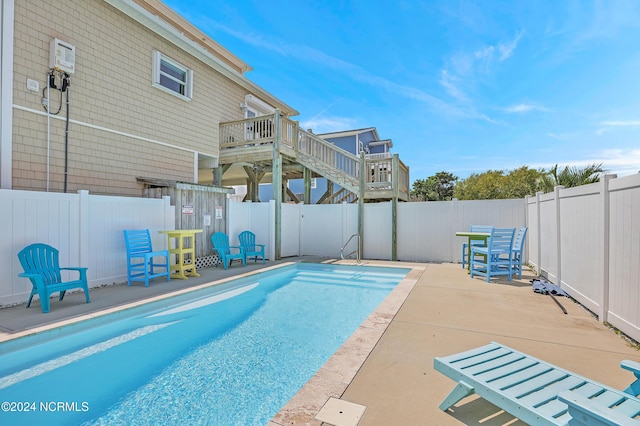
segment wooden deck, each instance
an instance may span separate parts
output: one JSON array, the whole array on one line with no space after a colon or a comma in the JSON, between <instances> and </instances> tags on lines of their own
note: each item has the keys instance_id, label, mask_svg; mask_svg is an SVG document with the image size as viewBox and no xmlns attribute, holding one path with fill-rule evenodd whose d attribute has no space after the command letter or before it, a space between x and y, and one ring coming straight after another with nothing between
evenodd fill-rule
<instances>
[{"instance_id":1,"label":"wooden deck","mask_svg":"<svg viewBox=\"0 0 640 426\"><path fill-rule=\"evenodd\" d=\"M356 201L362 192L364 201L409 200L409 169L396 155L380 158L366 158L363 154L359 157L344 150L299 127L298 123L282 116L276 110L274 114L235 121L220 123L220 148L219 167L222 171L218 184L225 184L224 171L233 165L241 164L245 169L247 182L256 188L260 181L268 173L273 173L274 161L282 161L281 173L284 180L291 179L305 179L305 183L313 177L324 177L340 187L337 191L322 198L322 202L340 202L345 200ZM351 197L345 197L345 192L352 193Z\"/></svg>"}]
</instances>

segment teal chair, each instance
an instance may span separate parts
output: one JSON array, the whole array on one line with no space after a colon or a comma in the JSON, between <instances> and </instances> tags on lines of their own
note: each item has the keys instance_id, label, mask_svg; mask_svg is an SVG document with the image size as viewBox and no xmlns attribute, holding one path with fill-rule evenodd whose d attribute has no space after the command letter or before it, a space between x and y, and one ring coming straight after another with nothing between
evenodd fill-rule
<instances>
[{"instance_id":1,"label":"teal chair","mask_svg":"<svg viewBox=\"0 0 640 426\"><path fill-rule=\"evenodd\" d=\"M132 281L141 281L145 283L145 287L149 287L149 281L154 278L166 276L168 282L170 279L170 256L168 250L153 251L152 246L150 231L147 229L143 230L123 230L124 234L127 260L127 269L128 285L131 286ZM162 259L154 262L158 258Z\"/></svg>"},{"instance_id":2,"label":"teal chair","mask_svg":"<svg viewBox=\"0 0 640 426\"><path fill-rule=\"evenodd\" d=\"M243 231L238 235L239 242L245 256L245 262L247 258L254 257L254 262L257 262L258 257L262 257L263 264L266 263L265 258L265 244L255 244L256 238L255 234L250 231Z\"/></svg>"},{"instance_id":3,"label":"teal chair","mask_svg":"<svg viewBox=\"0 0 640 426\"><path fill-rule=\"evenodd\" d=\"M519 229L515 237L513 246L512 251L512 265L513 273L518 275L518 279L522 279L522 255L524 243L526 236L527 230L528 228L524 227Z\"/></svg>"},{"instance_id":4,"label":"teal chair","mask_svg":"<svg viewBox=\"0 0 640 426\"><path fill-rule=\"evenodd\" d=\"M42 243L36 243L23 248L18 254L18 258L25 272L18 275L21 277L28 278L32 284L32 290L26 306L28 309L35 294L39 295L43 313L48 313L50 310L50 295L59 291L59 301L63 300L66 290L77 288L83 289L87 303L90 303L90 299L87 280L87 267L69 267L61 268L59 265L59 251L53 247ZM74 271L78 272L78 279L67 281L63 281L61 271Z\"/></svg>"},{"instance_id":5,"label":"teal chair","mask_svg":"<svg viewBox=\"0 0 640 426\"><path fill-rule=\"evenodd\" d=\"M476 275L485 276L488 283L492 277L503 275L507 275L510 282L512 279L512 250L515 232L515 228L493 228L486 247L480 246L472 246L470 258L470 275L472 278Z\"/></svg>"},{"instance_id":6,"label":"teal chair","mask_svg":"<svg viewBox=\"0 0 640 426\"><path fill-rule=\"evenodd\" d=\"M233 260L238 259L242 261L243 266L246 266L246 259L243 248L240 246L230 246L228 236L222 232L216 232L210 237L214 248L218 255L218 259L216 263L216 267L221 262L225 270L227 270Z\"/></svg>"}]
</instances>

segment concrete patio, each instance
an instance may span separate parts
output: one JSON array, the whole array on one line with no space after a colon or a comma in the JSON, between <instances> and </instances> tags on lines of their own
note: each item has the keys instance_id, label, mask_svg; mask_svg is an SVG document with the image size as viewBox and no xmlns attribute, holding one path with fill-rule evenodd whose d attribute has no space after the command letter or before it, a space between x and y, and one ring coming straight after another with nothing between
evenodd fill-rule
<instances>
[{"instance_id":1,"label":"concrete patio","mask_svg":"<svg viewBox=\"0 0 640 426\"><path fill-rule=\"evenodd\" d=\"M271 425L322 424L314 418L330 396L367 407L359 425L485 425L524 424L491 404L474 396L463 400L448 412L441 412L437 406L456 384L433 369L433 358L455 353L496 341L621 390L632 382L632 374L618 367L622 359L640 360L640 352L621 337L597 321L589 312L567 298L558 298L569 314L564 314L551 297L534 293L530 286L531 273L511 282L502 279L488 283L478 278L471 279L463 268L455 264L426 264L366 261L367 264L411 267L412 271L360 328L314 377L272 420ZM133 302L143 302L153 297L160 297L177 290L187 290L195 286L261 269L265 265L252 263L245 268L234 266L227 271L216 268L202 269L200 277L187 280L154 281L150 287L115 285L91 290L92 304L85 304L81 293L69 294L62 303L52 300L51 314L42 314L37 300L29 310L22 306L0 309L0 342L43 328L59 327L61 321L65 323ZM304 257L282 261L328 261ZM267 268L283 262L268 262Z\"/></svg>"}]
</instances>

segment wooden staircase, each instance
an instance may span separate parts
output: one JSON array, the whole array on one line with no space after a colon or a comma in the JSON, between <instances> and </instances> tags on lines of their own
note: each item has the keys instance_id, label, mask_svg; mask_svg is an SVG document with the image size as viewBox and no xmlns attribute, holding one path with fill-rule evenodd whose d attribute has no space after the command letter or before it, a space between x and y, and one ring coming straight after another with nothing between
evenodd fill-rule
<instances>
[{"instance_id":1,"label":"wooden staircase","mask_svg":"<svg viewBox=\"0 0 640 426\"><path fill-rule=\"evenodd\" d=\"M364 200L388 200L394 198L408 202L409 194L409 170L396 156L382 159L363 159L324 140L318 136L299 127L297 123L276 113L275 114L220 124L220 154L219 163L223 165L236 162L263 163L271 162L274 155L282 155L284 161L300 165L329 180L357 196L360 192L360 172L362 166L365 171ZM332 198L344 200L351 199L343 191Z\"/></svg>"}]
</instances>

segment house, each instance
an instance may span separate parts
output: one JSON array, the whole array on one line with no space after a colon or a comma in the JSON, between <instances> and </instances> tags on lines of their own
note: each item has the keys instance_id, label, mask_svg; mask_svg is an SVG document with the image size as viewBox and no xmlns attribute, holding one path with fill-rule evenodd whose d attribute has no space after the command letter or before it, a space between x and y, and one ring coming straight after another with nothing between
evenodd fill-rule
<instances>
[{"instance_id":1,"label":"house","mask_svg":"<svg viewBox=\"0 0 640 426\"><path fill-rule=\"evenodd\" d=\"M389 170L387 166L392 157L390 150L393 146L392 139L381 139L375 127L319 134L317 136L341 149L357 156L363 151L366 159L371 160L375 159L382 160L376 167L370 166L372 172L384 173ZM349 191L345 191L338 185L334 185L332 181L320 176L312 178L311 187L311 203L339 203L344 201L351 202L357 200L357 195ZM293 179L288 181L288 188L290 196L288 201L299 202L304 198L304 183L302 179ZM260 201L266 201L272 198L272 188L270 184L260 184ZM391 175L387 175L386 180L390 179Z\"/></svg>"},{"instance_id":2,"label":"house","mask_svg":"<svg viewBox=\"0 0 640 426\"><path fill-rule=\"evenodd\" d=\"M81 189L97 194L141 196L145 185L138 177L210 184L220 155L219 124L279 110L283 117L296 116L297 111L248 79L244 74L252 68L157 0L63 0L35 2L20 0L2 0L2 47L0 173L0 188L74 193Z\"/></svg>"}]
</instances>

